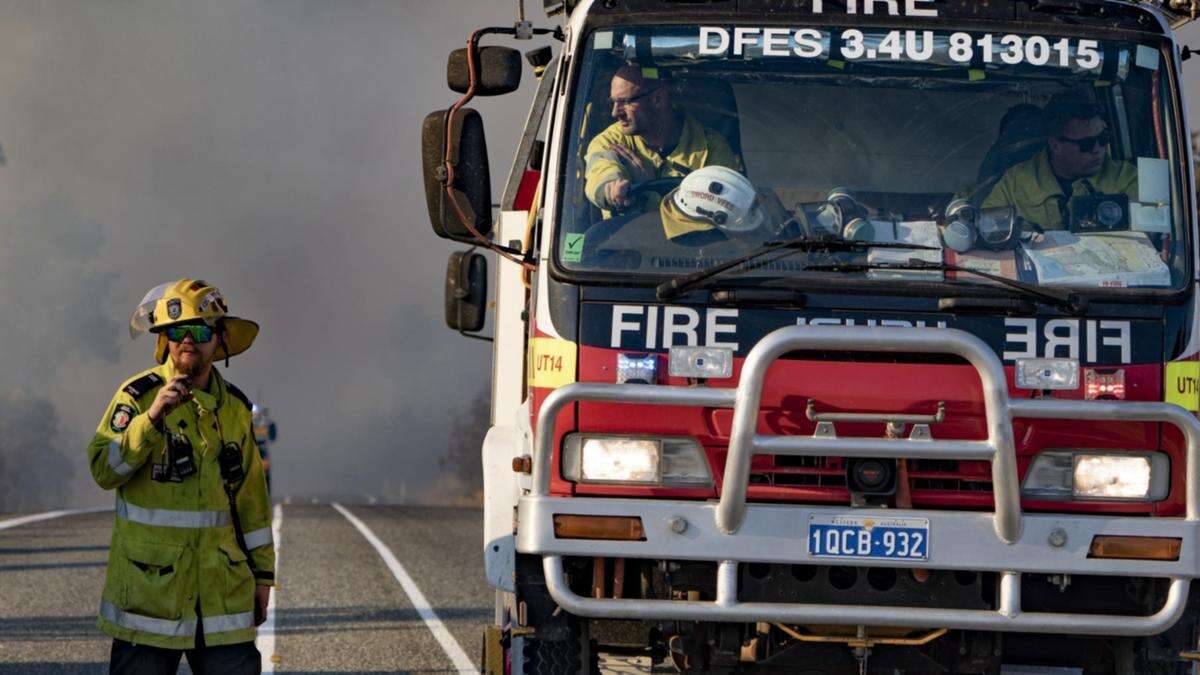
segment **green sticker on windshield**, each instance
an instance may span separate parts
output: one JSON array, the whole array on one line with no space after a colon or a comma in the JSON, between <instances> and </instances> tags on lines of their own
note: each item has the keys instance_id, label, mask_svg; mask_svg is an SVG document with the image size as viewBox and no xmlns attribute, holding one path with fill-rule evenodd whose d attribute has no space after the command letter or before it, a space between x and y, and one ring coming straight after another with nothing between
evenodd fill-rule
<instances>
[{"instance_id":1,"label":"green sticker on windshield","mask_svg":"<svg viewBox=\"0 0 1200 675\"><path fill-rule=\"evenodd\" d=\"M572 262L577 263L581 261L584 247L585 234L566 234L565 237L562 258L564 262Z\"/></svg>"}]
</instances>

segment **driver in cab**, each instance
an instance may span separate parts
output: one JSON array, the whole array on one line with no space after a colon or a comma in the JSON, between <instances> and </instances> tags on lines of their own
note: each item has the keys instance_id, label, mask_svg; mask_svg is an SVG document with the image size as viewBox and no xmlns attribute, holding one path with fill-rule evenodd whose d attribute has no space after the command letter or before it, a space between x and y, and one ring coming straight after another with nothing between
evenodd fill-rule
<instances>
[{"instance_id":1,"label":"driver in cab","mask_svg":"<svg viewBox=\"0 0 1200 675\"><path fill-rule=\"evenodd\" d=\"M1048 140L1046 148L1030 159L1014 166L1006 171L980 204L983 209L1012 206L1020 217L1046 230L1066 229L1072 225L1072 200L1100 195L1127 195L1132 202L1138 198L1138 171L1131 163L1114 159L1109 152L1111 136L1098 108L1092 103L1078 99L1056 98L1047 105L1043 113Z\"/></svg>"},{"instance_id":2,"label":"driver in cab","mask_svg":"<svg viewBox=\"0 0 1200 675\"><path fill-rule=\"evenodd\" d=\"M639 197L630 193L631 186L657 178L682 177L694 170L708 166L723 166L741 171L741 161L721 134L703 125L689 114L677 111L672 106L666 84L652 67L645 69L627 64L616 71L611 82L610 93L614 123L594 137L587 147L585 192L588 199L604 212L605 218L611 218L614 211L649 211L657 208L661 196L650 194Z\"/></svg>"}]
</instances>

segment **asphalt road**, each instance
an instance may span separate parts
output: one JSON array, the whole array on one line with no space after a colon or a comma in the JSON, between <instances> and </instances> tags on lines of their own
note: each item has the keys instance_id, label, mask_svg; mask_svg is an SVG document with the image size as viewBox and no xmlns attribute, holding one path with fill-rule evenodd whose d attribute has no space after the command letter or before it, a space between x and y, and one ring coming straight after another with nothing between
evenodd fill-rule
<instances>
[{"instance_id":1,"label":"asphalt road","mask_svg":"<svg viewBox=\"0 0 1200 675\"><path fill-rule=\"evenodd\" d=\"M380 554L348 519L329 505L291 505L282 507L275 623L275 671L293 673L436 673L455 672L454 664ZM66 516L0 530L0 673L105 673L110 641L93 626L103 580L112 520L112 512ZM450 636L477 666L481 632L492 616L492 592L484 580L481 554L482 514L476 509L347 505L347 509L377 536L411 577Z\"/></svg>"},{"instance_id":2,"label":"asphalt road","mask_svg":"<svg viewBox=\"0 0 1200 675\"><path fill-rule=\"evenodd\" d=\"M484 579L481 550L482 513L475 509L347 504L344 508L365 527L392 556L411 584L407 589L385 557L354 523L331 505L282 505L274 631L260 635L260 647L275 646L266 656L266 668L289 673L450 673L467 663L477 669L483 628L492 620L493 594ZM0 516L0 673L106 673L110 640L95 628L94 621L104 577L112 519L112 512L67 515L5 528L6 516ZM647 671L627 659L609 659L604 670L623 673Z\"/></svg>"}]
</instances>

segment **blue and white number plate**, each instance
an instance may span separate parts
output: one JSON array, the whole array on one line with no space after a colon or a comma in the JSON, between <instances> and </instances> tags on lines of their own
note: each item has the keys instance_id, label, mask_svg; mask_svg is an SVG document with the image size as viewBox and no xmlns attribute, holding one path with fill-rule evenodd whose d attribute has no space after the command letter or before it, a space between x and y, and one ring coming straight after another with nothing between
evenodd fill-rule
<instances>
[{"instance_id":1,"label":"blue and white number plate","mask_svg":"<svg viewBox=\"0 0 1200 675\"><path fill-rule=\"evenodd\" d=\"M852 559L927 560L929 548L929 524L926 518L892 517L887 518L842 515L836 516L820 516L814 515L809 518L807 539L809 555L813 557Z\"/></svg>"}]
</instances>

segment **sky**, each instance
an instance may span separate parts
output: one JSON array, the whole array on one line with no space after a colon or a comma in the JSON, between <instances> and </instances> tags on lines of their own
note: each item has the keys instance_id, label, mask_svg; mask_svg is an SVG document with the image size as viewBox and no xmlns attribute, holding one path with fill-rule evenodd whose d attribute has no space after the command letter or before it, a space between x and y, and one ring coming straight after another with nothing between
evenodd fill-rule
<instances>
[{"instance_id":1,"label":"sky","mask_svg":"<svg viewBox=\"0 0 1200 675\"><path fill-rule=\"evenodd\" d=\"M420 171L419 134L423 115L455 101L444 80L446 55L480 24L511 25L515 3L498 0L108 0L0 0L0 139L5 164L0 167L0 320L0 431L15 441L0 449L0 490L25 496L19 507L108 504L112 499L91 482L84 450L108 401L121 381L152 364L150 340L131 341L126 326L135 304L153 285L182 276L200 277L222 288L234 314L258 320L263 329L255 346L224 371L228 378L269 408L280 430L273 461L276 495L374 494L386 499L422 495L436 479L438 458L465 405L490 384L490 346L452 334L441 323L445 257L457 247L434 236L427 221ZM474 103L484 113L497 199L534 87L528 70L520 93ZM1192 122L1199 122L1200 59L1187 63ZM1200 47L1200 30L1188 29L1180 37ZM539 3L530 0L530 15L543 25Z\"/></svg>"}]
</instances>

